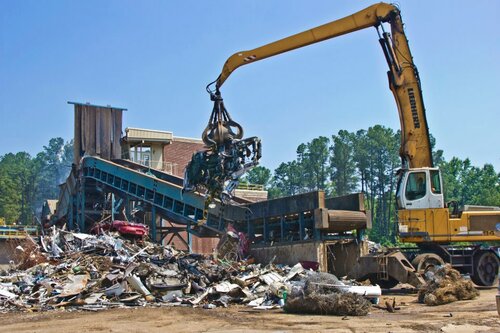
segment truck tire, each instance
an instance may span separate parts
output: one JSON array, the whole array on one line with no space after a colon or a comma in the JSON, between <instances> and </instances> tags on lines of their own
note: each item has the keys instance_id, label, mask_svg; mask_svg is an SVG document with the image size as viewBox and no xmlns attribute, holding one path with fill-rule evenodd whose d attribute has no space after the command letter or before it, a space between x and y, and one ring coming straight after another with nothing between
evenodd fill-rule
<instances>
[{"instance_id":1,"label":"truck tire","mask_svg":"<svg viewBox=\"0 0 500 333\"><path fill-rule=\"evenodd\" d=\"M417 272L423 275L428 271L430 270L434 270L437 266L441 266L444 265L444 261L441 257L434 253L424 253L416 256L411 262Z\"/></svg>"},{"instance_id":2,"label":"truck tire","mask_svg":"<svg viewBox=\"0 0 500 333\"><path fill-rule=\"evenodd\" d=\"M500 261L498 257L494 252L490 251L478 251L474 256L474 274L470 277L474 283L479 286L495 286L498 282L498 272L500 264Z\"/></svg>"}]
</instances>

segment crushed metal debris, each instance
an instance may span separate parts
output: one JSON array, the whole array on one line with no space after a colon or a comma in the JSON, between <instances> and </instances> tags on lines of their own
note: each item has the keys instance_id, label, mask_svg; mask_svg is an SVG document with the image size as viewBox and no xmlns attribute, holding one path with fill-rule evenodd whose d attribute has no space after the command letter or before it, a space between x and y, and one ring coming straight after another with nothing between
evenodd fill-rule
<instances>
[{"instance_id":1,"label":"crushed metal debris","mask_svg":"<svg viewBox=\"0 0 500 333\"><path fill-rule=\"evenodd\" d=\"M42 236L37 240L30 238L16 244L17 266L0 273L0 312L19 311L44 311L56 309L97 311L111 308L137 306L188 306L209 309L237 304L243 304L258 309L281 308L290 292L309 284L304 290L309 297L323 298L320 290L328 290L328 297L335 294L335 304L342 309L349 307L344 304L352 299L358 304L369 304L363 297L347 292L344 285L336 287L341 293L331 293L331 286L313 286L317 273L303 269L300 263L292 267L288 266L271 264L264 267L247 261L229 261L227 255L220 259L179 251L170 246L163 246L138 238L132 240L121 237L118 233L105 232L98 235L71 232L54 228L49 235ZM330 314L332 310L323 310L333 301L325 300L319 305L323 312ZM346 314L352 314L351 310L341 310Z\"/></svg>"}]
</instances>

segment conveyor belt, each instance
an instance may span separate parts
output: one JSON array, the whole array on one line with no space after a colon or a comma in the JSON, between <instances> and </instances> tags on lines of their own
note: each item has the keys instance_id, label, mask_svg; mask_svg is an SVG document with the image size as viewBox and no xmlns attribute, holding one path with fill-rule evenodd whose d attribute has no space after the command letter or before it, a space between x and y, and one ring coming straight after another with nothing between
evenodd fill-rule
<instances>
[{"instance_id":1,"label":"conveyor belt","mask_svg":"<svg viewBox=\"0 0 500 333\"><path fill-rule=\"evenodd\" d=\"M84 179L93 180L107 187L110 191L122 196L127 196L148 204L155 208L155 213L172 222L194 227L189 230L194 234L204 233L209 230L216 232L223 230L225 214L244 216L244 212L236 212L244 209L236 206L222 208L218 203L216 208L210 209L207 223L200 226L202 228L195 228L202 222L205 197L197 193L182 193L182 178L171 175L125 160L108 161L97 157L85 157L82 161L81 166ZM220 229L213 226L220 226Z\"/></svg>"},{"instance_id":2,"label":"conveyor belt","mask_svg":"<svg viewBox=\"0 0 500 333\"><path fill-rule=\"evenodd\" d=\"M205 205L205 196L196 192L182 193L182 178L171 175L125 160L108 161L97 157L84 157L81 163L81 178L85 183L83 187L90 191L100 187L105 187L107 192L112 192L120 197L142 202L149 208L153 215L160 216L169 221L187 226L188 233L201 236L213 236L224 231L228 223L239 223L239 229L246 229L248 234L262 239L264 243L277 241L286 242L327 239L343 237L343 233L355 229L365 229L367 224L367 219L362 206L363 200L362 195L357 194L339 198L325 199L324 192L318 191L282 198L253 203L240 199L236 205L221 206L217 201L216 208L210 209L207 220L203 220L203 212ZM152 234L155 235L157 226L152 222ZM80 207L85 206L85 193L83 193L83 202ZM347 238L352 238L352 234L345 234ZM80 221L86 220L81 216Z\"/></svg>"},{"instance_id":3,"label":"conveyor belt","mask_svg":"<svg viewBox=\"0 0 500 333\"><path fill-rule=\"evenodd\" d=\"M161 179L169 183L182 187L183 185L183 178L160 171L140 164L135 163L129 160L121 159L111 161L113 162L142 173L147 174L153 175L157 178ZM233 201L239 204L251 203L251 201L238 197L233 197Z\"/></svg>"}]
</instances>

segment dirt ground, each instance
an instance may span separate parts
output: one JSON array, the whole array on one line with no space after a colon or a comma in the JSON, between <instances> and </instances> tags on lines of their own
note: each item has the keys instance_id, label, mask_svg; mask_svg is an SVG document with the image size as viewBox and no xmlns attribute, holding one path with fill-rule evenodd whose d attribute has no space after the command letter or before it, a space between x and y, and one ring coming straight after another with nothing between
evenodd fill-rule
<instances>
[{"instance_id":1,"label":"dirt ground","mask_svg":"<svg viewBox=\"0 0 500 333\"><path fill-rule=\"evenodd\" d=\"M327 331L344 332L480 332L500 332L500 321L496 309L495 297L497 289L484 289L480 291L480 297L471 301L462 301L440 306L430 307L416 302L416 294L406 295L394 291L382 297L380 305L384 304L386 300L396 299L396 305L401 308L393 314L374 307L369 315L364 317L350 317L299 315L289 315L280 310L257 311L243 306L235 306L225 309L180 308L176 307L113 309L99 312L65 311L55 311L40 313L10 313L0 314L0 332L159 332L289 332L302 331L323 332Z\"/></svg>"}]
</instances>

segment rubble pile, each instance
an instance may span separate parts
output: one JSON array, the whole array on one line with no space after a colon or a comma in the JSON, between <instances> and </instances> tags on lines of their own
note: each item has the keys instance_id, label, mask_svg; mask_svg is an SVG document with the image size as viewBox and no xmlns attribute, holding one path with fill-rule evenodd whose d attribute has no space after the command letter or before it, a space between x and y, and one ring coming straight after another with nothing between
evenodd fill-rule
<instances>
[{"instance_id":1,"label":"rubble pile","mask_svg":"<svg viewBox=\"0 0 500 333\"><path fill-rule=\"evenodd\" d=\"M343 316L347 315L354 316L363 316L368 314L371 307L371 301L357 293L349 291L352 287L345 284L337 279L334 275L326 273L314 273L306 277L303 286L295 286L288 297L284 307L285 311L291 313L303 313L329 315L338 315Z\"/></svg>"},{"instance_id":2,"label":"rubble pile","mask_svg":"<svg viewBox=\"0 0 500 333\"><path fill-rule=\"evenodd\" d=\"M274 266L264 267L243 262L215 261L200 255L181 252L169 246L162 246L143 240L132 241L107 233L98 236L53 229L51 236L42 236L38 242L30 238L16 247L18 266L0 274L0 311L20 310L29 311L40 311L64 307L94 310L114 307L156 305L202 306L210 308L218 306L226 306L231 303L245 303L255 307L277 307L284 289L283 284L286 278L290 278L304 271L301 267Z\"/></svg>"},{"instance_id":3,"label":"rubble pile","mask_svg":"<svg viewBox=\"0 0 500 333\"><path fill-rule=\"evenodd\" d=\"M26 269L41 263L44 263L48 261L47 257L39 253L37 244L34 241L30 240L22 243L22 247L19 242L15 242L11 241L11 246L10 253L16 254L17 260L15 260L19 263L17 266L18 269Z\"/></svg>"},{"instance_id":4,"label":"rubble pile","mask_svg":"<svg viewBox=\"0 0 500 333\"><path fill-rule=\"evenodd\" d=\"M474 287L471 281L463 278L458 271L454 269L448 264L441 266L434 272L426 272L427 282L418 292L418 298L419 302L429 305L439 305L454 302L460 300L469 300L479 296L479 292Z\"/></svg>"},{"instance_id":5,"label":"rubble pile","mask_svg":"<svg viewBox=\"0 0 500 333\"><path fill-rule=\"evenodd\" d=\"M186 306L207 308L226 307L231 304L243 304L258 309L280 308L284 305L288 294L303 292L311 307L320 309L313 313L340 314L365 313L364 308L368 302L360 296L344 292L333 292L330 286L318 286L313 283L331 282L337 285L342 284L331 274L329 280L325 280L323 275L304 269L300 263L292 267L272 264L265 267L245 261L229 261L227 254L220 259L182 252L168 246L163 246L141 239L128 240L110 232L97 235L70 232L53 228L50 235L43 236L37 241L29 238L15 248L18 257L17 266L0 273L0 312L17 311L43 311L61 308L70 310L77 309L94 311L118 307L141 306ZM294 295L290 299L293 309Z\"/></svg>"}]
</instances>

